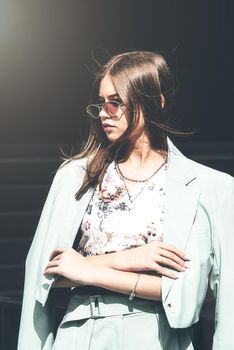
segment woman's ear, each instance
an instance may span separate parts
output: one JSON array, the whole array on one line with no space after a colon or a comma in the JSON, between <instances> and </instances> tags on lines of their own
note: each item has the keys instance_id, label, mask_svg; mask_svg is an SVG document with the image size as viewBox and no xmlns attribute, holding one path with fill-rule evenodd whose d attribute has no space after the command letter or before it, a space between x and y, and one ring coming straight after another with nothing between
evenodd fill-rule
<instances>
[{"instance_id":1,"label":"woman's ear","mask_svg":"<svg viewBox=\"0 0 234 350\"><path fill-rule=\"evenodd\" d=\"M161 102L162 110L164 107L165 103L165 99L163 95L161 93Z\"/></svg>"}]
</instances>

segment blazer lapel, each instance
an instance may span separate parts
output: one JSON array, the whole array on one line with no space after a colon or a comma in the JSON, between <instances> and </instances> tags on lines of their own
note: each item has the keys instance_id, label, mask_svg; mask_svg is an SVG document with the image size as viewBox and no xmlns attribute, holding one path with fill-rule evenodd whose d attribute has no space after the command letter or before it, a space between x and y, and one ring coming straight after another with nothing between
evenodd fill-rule
<instances>
[{"instance_id":1,"label":"blazer lapel","mask_svg":"<svg viewBox=\"0 0 234 350\"><path fill-rule=\"evenodd\" d=\"M168 138L169 152L169 162L167 174L166 187L165 213L164 230L164 242L174 245L182 250L186 250L186 247L190 232L195 218L200 192L195 185L197 177L191 165L191 161L182 154ZM167 297L174 280L163 276L162 281L162 286L163 300Z\"/></svg>"},{"instance_id":2,"label":"blazer lapel","mask_svg":"<svg viewBox=\"0 0 234 350\"><path fill-rule=\"evenodd\" d=\"M67 216L63 226L63 230L61 235L59 237L58 246L72 246L75 240L78 233L79 228L87 207L94 191L94 188L90 188L82 197L82 198L78 201L74 199L70 205L69 208L69 213Z\"/></svg>"},{"instance_id":3,"label":"blazer lapel","mask_svg":"<svg viewBox=\"0 0 234 350\"><path fill-rule=\"evenodd\" d=\"M74 198L79 184L77 182L75 177L63 191L59 200L57 198L56 214L49 228L46 241L44 245L43 253L39 263L38 274L38 282L37 282L35 295L37 300L43 305L45 305L49 290L56 277L53 275L46 276L42 273L49 259L49 256L55 247L62 246L66 246L71 247L75 239L84 214L95 188L90 188L82 197L79 201Z\"/></svg>"}]
</instances>

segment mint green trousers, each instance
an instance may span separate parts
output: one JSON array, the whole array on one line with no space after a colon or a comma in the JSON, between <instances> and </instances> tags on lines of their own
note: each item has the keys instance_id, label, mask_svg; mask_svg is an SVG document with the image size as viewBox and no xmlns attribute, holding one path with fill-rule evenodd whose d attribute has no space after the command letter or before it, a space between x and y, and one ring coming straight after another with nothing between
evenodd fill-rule
<instances>
[{"instance_id":1,"label":"mint green trousers","mask_svg":"<svg viewBox=\"0 0 234 350\"><path fill-rule=\"evenodd\" d=\"M53 350L132 350L140 349L149 350L194 350L190 338L186 329L180 330L171 329L169 325L161 303L156 301L148 300L140 298L135 298L130 302L127 295L118 295L114 294L92 296L88 295L74 295L71 299L63 319L58 329L53 348Z\"/></svg>"}]
</instances>

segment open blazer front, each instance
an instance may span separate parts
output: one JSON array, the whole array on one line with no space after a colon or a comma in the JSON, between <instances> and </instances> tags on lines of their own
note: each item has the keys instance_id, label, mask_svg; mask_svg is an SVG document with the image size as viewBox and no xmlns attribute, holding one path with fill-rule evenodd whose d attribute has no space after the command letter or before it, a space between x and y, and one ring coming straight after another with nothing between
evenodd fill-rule
<instances>
[{"instance_id":1,"label":"open blazer front","mask_svg":"<svg viewBox=\"0 0 234 350\"><path fill-rule=\"evenodd\" d=\"M234 263L234 181L233 177L225 173L207 167L185 157L168 138L169 152L168 156L169 160L166 185L165 222L164 241L186 251L191 259L189 269L179 273L179 278L175 280L162 276L162 302L171 328L185 328L198 321L200 310L206 294L208 280L216 298L216 312L215 331L213 343L213 350L227 350L234 349L234 275L233 271ZM49 292L55 276L44 276L43 272L47 264L51 253L56 246L72 246L75 239L84 214L94 190L92 187L77 201L74 196L83 181L87 159L72 161L60 168L55 176L43 209L41 216L26 262L25 285L18 345L18 350L32 349L37 350L52 350L54 334L53 307L53 302Z\"/></svg>"}]
</instances>

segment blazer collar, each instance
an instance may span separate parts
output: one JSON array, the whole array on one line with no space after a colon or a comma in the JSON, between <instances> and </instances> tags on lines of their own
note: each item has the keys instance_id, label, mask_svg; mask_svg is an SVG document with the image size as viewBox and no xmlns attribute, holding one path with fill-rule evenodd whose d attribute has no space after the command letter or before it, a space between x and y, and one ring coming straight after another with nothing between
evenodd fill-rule
<instances>
[{"instance_id":1,"label":"blazer collar","mask_svg":"<svg viewBox=\"0 0 234 350\"><path fill-rule=\"evenodd\" d=\"M191 160L184 156L182 152L176 147L170 139L171 138L167 137L168 147L168 161L169 165L168 170L167 179L173 180L181 183L182 184L186 185L194 179L197 178L195 167L192 164Z\"/></svg>"},{"instance_id":2,"label":"blazer collar","mask_svg":"<svg viewBox=\"0 0 234 350\"><path fill-rule=\"evenodd\" d=\"M169 151L168 158L168 164L166 186L165 210L164 225L164 242L172 244L181 249L186 251L187 245L190 235L191 229L195 219L200 193L197 184L197 177L194 165L194 163L183 155L168 138ZM166 298L173 284L174 280L163 276L162 281L162 294L163 300Z\"/></svg>"}]
</instances>

